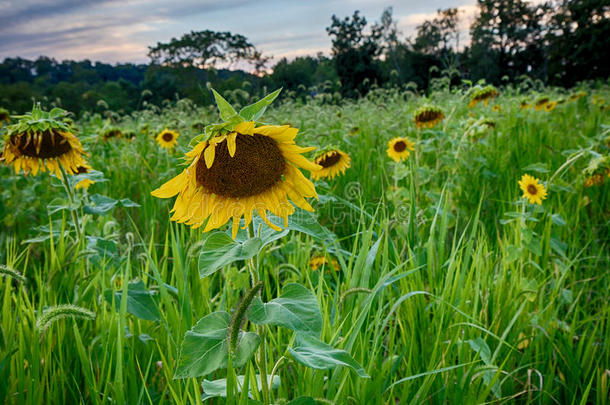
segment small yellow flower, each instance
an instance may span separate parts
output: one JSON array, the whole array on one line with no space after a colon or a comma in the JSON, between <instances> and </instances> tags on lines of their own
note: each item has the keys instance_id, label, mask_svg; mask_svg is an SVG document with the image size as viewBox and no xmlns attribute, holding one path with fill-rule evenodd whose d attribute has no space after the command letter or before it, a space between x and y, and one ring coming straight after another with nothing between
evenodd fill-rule
<instances>
[{"instance_id":1,"label":"small yellow flower","mask_svg":"<svg viewBox=\"0 0 610 405\"><path fill-rule=\"evenodd\" d=\"M388 144L387 155L395 161L398 162L405 159L410 155L410 151L414 150L414 143L407 138L401 137L396 137L389 141Z\"/></svg>"},{"instance_id":2,"label":"small yellow flower","mask_svg":"<svg viewBox=\"0 0 610 405\"><path fill-rule=\"evenodd\" d=\"M166 128L157 135L156 140L161 148L172 150L177 144L177 138L179 137L179 133L175 131L169 130Z\"/></svg>"},{"instance_id":3,"label":"small yellow flower","mask_svg":"<svg viewBox=\"0 0 610 405\"><path fill-rule=\"evenodd\" d=\"M546 112L550 112L550 111L554 110L557 104L555 101L551 101L547 103L546 103L544 107L544 108Z\"/></svg>"},{"instance_id":4,"label":"small yellow flower","mask_svg":"<svg viewBox=\"0 0 610 405\"><path fill-rule=\"evenodd\" d=\"M546 108L546 104L549 103L549 98L547 97L542 97L537 100L535 104L535 110L538 111Z\"/></svg>"},{"instance_id":5,"label":"small yellow flower","mask_svg":"<svg viewBox=\"0 0 610 405\"><path fill-rule=\"evenodd\" d=\"M340 174L344 174L347 168L351 167L351 159L347 153L337 149L331 150L321 154L315 158L314 163L322 167L321 170L311 172L311 179L316 180L322 178L329 178L331 179Z\"/></svg>"},{"instance_id":6,"label":"small yellow flower","mask_svg":"<svg viewBox=\"0 0 610 405\"><path fill-rule=\"evenodd\" d=\"M522 100L520 104L520 110L526 110L530 108L531 107L526 100Z\"/></svg>"},{"instance_id":7,"label":"small yellow flower","mask_svg":"<svg viewBox=\"0 0 610 405\"><path fill-rule=\"evenodd\" d=\"M518 183L520 187L524 194L523 194L522 198L527 198L531 204L535 203L541 205L544 198L545 200L547 196L547 192L545 188L539 181L539 180L527 174L524 174L521 179Z\"/></svg>"},{"instance_id":8,"label":"small yellow flower","mask_svg":"<svg viewBox=\"0 0 610 405\"><path fill-rule=\"evenodd\" d=\"M84 179L80 181L73 187L76 189L88 189L91 185L95 183L96 182L90 179ZM79 174L88 173L93 169L89 164L85 162L85 163L77 168L77 170L76 174Z\"/></svg>"},{"instance_id":9,"label":"small yellow flower","mask_svg":"<svg viewBox=\"0 0 610 405\"><path fill-rule=\"evenodd\" d=\"M322 266L326 267L327 270L331 269L337 271L341 270L339 264L337 260L333 258L329 261L325 256L319 255L312 258L309 263L310 267L314 270L316 270Z\"/></svg>"},{"instance_id":10,"label":"small yellow flower","mask_svg":"<svg viewBox=\"0 0 610 405\"><path fill-rule=\"evenodd\" d=\"M414 117L414 121L417 128L432 128L442 121L445 117L443 113L439 108L432 106L423 106L416 110Z\"/></svg>"},{"instance_id":11,"label":"small yellow flower","mask_svg":"<svg viewBox=\"0 0 610 405\"><path fill-rule=\"evenodd\" d=\"M492 109L493 112L501 112L501 108L499 104L498 106L497 104L493 106Z\"/></svg>"}]
</instances>

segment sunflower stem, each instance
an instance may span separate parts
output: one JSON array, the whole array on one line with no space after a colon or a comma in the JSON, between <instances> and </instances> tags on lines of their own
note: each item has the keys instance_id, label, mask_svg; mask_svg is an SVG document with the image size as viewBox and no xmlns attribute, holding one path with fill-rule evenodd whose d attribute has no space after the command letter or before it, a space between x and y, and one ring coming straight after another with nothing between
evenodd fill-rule
<instances>
[{"instance_id":1,"label":"sunflower stem","mask_svg":"<svg viewBox=\"0 0 610 405\"><path fill-rule=\"evenodd\" d=\"M266 334L265 325L257 325L256 328L257 332L261 339L261 342L258 353L258 365L261 382L261 394L265 405L270 405L269 390L269 383L267 379L267 364L266 341ZM251 278L251 283L253 288L259 284L258 258L257 255L248 260L248 266ZM248 226L248 239L253 238L255 234L252 221Z\"/></svg>"},{"instance_id":2,"label":"sunflower stem","mask_svg":"<svg viewBox=\"0 0 610 405\"><path fill-rule=\"evenodd\" d=\"M82 241L82 233L80 228L78 215L75 209L73 209L75 204L74 197L74 193L72 189L68 180L66 171L60 163L59 167L61 172L61 179L60 179L68 197L69 203L69 209L74 225L75 230L79 243Z\"/></svg>"}]
</instances>

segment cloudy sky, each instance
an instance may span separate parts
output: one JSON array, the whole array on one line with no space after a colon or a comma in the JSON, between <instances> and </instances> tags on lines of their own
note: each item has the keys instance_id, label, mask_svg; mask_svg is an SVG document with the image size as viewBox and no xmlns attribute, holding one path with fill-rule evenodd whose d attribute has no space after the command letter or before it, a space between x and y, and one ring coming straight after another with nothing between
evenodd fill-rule
<instances>
[{"instance_id":1,"label":"cloudy sky","mask_svg":"<svg viewBox=\"0 0 610 405\"><path fill-rule=\"evenodd\" d=\"M194 30L228 31L246 36L263 54L272 55L275 61L282 57L292 58L301 55L313 55L319 52L330 53L331 42L325 30L334 14L342 18L359 9L370 23L377 21L385 7L391 6L403 37L413 35L415 27L426 19L432 18L438 8L457 7L462 11L464 36L476 10L475 0L311 0L307 1L277 0L176 0L172 1L144 0L0 0L0 59L19 56L31 60L43 54L60 60L69 59L76 60L89 59L93 61L147 63L147 47Z\"/></svg>"}]
</instances>

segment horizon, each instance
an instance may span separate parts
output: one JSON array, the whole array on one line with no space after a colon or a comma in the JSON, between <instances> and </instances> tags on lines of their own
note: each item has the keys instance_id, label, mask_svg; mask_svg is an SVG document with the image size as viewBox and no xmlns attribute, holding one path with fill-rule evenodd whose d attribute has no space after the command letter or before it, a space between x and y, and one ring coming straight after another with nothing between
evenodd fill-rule
<instances>
[{"instance_id":1,"label":"horizon","mask_svg":"<svg viewBox=\"0 0 610 405\"><path fill-rule=\"evenodd\" d=\"M383 3L373 0L329 1L316 0L307 4L287 4L278 0L269 0L257 3L240 0L230 0L226 2L183 0L167 8L160 0L137 0L126 2L111 0L93 1L63 0L49 4L40 0L27 0L19 2L10 0L0 2L0 8L3 12L0 22L0 60L19 57L31 60L44 56L60 61L69 60L79 61L84 60L113 64L149 64L148 47L177 38L188 32L208 29L244 35L264 56L273 56L267 67L271 67L284 57L290 60L300 56L315 56L319 53L330 56L331 40L325 29L330 25L333 13L342 19L357 10L366 18L368 27L379 20L384 9L392 6L401 41L414 36L417 25L435 16L437 9L456 7L461 11L460 38L468 37L468 28L477 9L476 0L433 0L428 3L389 1ZM248 65L241 64L219 64L217 68L249 70ZM250 20L243 22L242 14L251 16ZM145 12L137 14L138 9L145 7ZM273 31L265 28L274 25Z\"/></svg>"}]
</instances>

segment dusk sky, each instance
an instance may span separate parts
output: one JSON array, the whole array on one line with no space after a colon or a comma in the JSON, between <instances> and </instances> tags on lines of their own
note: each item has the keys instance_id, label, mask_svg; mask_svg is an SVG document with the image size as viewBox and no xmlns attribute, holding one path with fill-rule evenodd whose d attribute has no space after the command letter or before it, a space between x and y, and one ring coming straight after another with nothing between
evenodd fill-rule
<instances>
[{"instance_id":1,"label":"dusk sky","mask_svg":"<svg viewBox=\"0 0 610 405\"><path fill-rule=\"evenodd\" d=\"M292 58L303 55L314 55L318 52L330 53L331 41L325 30L334 14L341 18L352 14L354 10L360 10L370 24L379 20L384 7L392 6L402 38L414 35L415 27L426 19L433 18L437 8L459 7L462 12L464 38L476 10L475 0L382 1L368 0L312 0L308 1L266 0L255 1L235 0L214 1L208 0L178 0L169 2L157 0L0 0L0 59L19 56L30 60L45 55L60 60L68 59L77 60L89 59L93 61L147 63L147 46L166 41L188 32L208 29L242 34L266 55L273 55L275 62L282 57Z\"/></svg>"}]
</instances>

